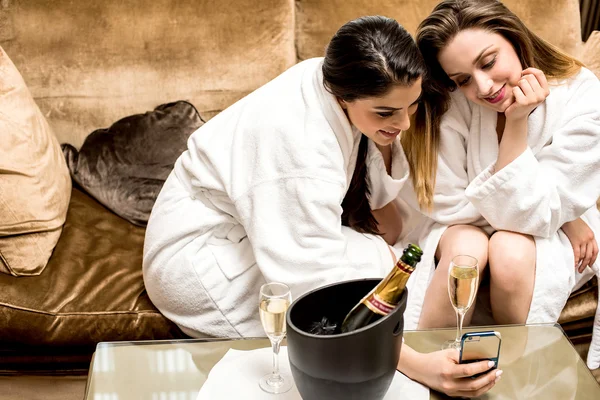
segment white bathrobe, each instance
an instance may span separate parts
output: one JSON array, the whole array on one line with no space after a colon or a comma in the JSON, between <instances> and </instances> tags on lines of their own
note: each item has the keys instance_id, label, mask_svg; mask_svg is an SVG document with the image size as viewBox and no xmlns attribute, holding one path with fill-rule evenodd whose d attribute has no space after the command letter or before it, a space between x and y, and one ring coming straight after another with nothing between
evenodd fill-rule
<instances>
[{"instance_id":1,"label":"white bathrobe","mask_svg":"<svg viewBox=\"0 0 600 400\"><path fill-rule=\"evenodd\" d=\"M469 102L459 90L451 94L451 107L442 120L440 150L433 212L428 218L420 213L410 184L405 185L399 200L407 217L406 229L398 247L413 240L423 246L424 256L409 283L409 300L405 317L406 329L416 329L419 320L426 289L434 272L434 255L442 234L448 225L471 224L483 228L488 234L500 229L531 235L535 238L537 256L534 291L527 324L556 322L571 292L599 272L600 260L582 274L575 271L572 245L560 228L564 223L582 217L600 240L600 214L596 208L596 202L600 195L600 84L594 74L584 68L574 78L559 82L551 82L550 94L544 103L537 107L528 119L528 149L507 166L494 174L494 168L498 153L498 141L496 132L497 112ZM600 312L597 312L588 362L589 368L598 368L600 364Z\"/></svg>"},{"instance_id":2,"label":"white bathrobe","mask_svg":"<svg viewBox=\"0 0 600 400\"><path fill-rule=\"evenodd\" d=\"M335 98L323 86L321 58L301 62L219 114L190 136L186 152L178 159L155 204L147 227L143 268L145 285L152 301L163 314L192 336L246 337L264 335L258 312L259 287L265 282L274 281L284 282L291 287L293 298L320 286L343 280L385 276L393 266L390 249L381 237L358 233L341 225L342 202L354 170L361 133L352 127ZM371 206L378 208L395 199L408 175L408 164L397 139L393 146L391 177L386 173L382 155L370 140L367 161L372 191Z\"/></svg>"}]
</instances>

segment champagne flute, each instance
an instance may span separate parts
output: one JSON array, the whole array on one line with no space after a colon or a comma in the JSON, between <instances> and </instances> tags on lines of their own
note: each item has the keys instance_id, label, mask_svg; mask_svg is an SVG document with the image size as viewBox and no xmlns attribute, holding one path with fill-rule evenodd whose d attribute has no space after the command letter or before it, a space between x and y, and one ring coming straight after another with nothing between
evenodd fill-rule
<instances>
[{"instance_id":1,"label":"champagne flute","mask_svg":"<svg viewBox=\"0 0 600 400\"><path fill-rule=\"evenodd\" d=\"M262 285L259 296L259 311L261 322L266 333L271 342L273 353L273 372L261 378L259 382L260 388L266 392L274 394L283 393L289 391L292 386L292 380L291 376L281 374L279 370L279 351L281 342L286 334L286 312L291 302L291 293L289 287L282 283L273 282Z\"/></svg>"},{"instance_id":2,"label":"champagne flute","mask_svg":"<svg viewBox=\"0 0 600 400\"><path fill-rule=\"evenodd\" d=\"M444 349L451 348L460 349L464 316L473 304L478 289L479 273L477 259L471 256L465 255L458 255L452 259L448 271L448 291L451 302L457 316L457 332L455 340L450 340L445 342L442 347Z\"/></svg>"}]
</instances>

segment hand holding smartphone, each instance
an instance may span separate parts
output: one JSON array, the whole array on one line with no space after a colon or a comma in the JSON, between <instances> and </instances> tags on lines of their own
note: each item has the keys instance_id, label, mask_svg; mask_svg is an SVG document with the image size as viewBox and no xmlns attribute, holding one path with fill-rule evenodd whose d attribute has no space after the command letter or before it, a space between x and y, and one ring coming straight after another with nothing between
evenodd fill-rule
<instances>
[{"instance_id":1,"label":"hand holding smartphone","mask_svg":"<svg viewBox=\"0 0 600 400\"><path fill-rule=\"evenodd\" d=\"M461 342L459 361L462 364L475 362L485 360L489 360L493 361L495 365L491 368L493 369L498 367L499 356L501 341L501 334L496 331L484 331L480 332L469 332L462 335ZM472 376L472 378L476 378L484 373Z\"/></svg>"}]
</instances>

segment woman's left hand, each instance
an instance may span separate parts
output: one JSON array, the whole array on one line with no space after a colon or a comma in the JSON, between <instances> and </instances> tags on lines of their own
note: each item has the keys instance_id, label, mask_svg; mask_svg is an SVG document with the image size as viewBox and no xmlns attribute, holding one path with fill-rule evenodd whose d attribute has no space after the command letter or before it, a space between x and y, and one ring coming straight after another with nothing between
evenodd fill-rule
<instances>
[{"instance_id":1,"label":"woman's left hand","mask_svg":"<svg viewBox=\"0 0 600 400\"><path fill-rule=\"evenodd\" d=\"M478 398L495 386L503 371L492 368L487 360L466 364L459 364L458 351L453 349L441 350L435 352L423 354L415 351L407 346L403 345L400 356L399 370L411 379L418 381L430 388L452 397L471 398ZM484 374L476 378L472 378L473 375L482 373Z\"/></svg>"},{"instance_id":2,"label":"woman's left hand","mask_svg":"<svg viewBox=\"0 0 600 400\"><path fill-rule=\"evenodd\" d=\"M592 266L596 260L599 251L597 242L594 233L586 223L580 218L576 220L565 223L562 227L563 232L567 235L573 247L575 262L575 268L577 268L579 273L582 273L587 266Z\"/></svg>"}]
</instances>

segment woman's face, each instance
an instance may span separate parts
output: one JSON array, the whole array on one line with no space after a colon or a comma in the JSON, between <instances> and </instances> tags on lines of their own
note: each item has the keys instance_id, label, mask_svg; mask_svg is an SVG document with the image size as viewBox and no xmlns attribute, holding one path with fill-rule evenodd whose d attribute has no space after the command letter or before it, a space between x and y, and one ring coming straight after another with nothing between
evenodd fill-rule
<instances>
[{"instance_id":1,"label":"woman's face","mask_svg":"<svg viewBox=\"0 0 600 400\"><path fill-rule=\"evenodd\" d=\"M409 86L396 85L382 97L367 97L348 102L339 99L340 104L345 111L351 123L361 132L380 146L390 145L401 132L407 130L410 126L409 116L417 110L417 103L421 94L421 77Z\"/></svg>"},{"instance_id":2,"label":"woman's face","mask_svg":"<svg viewBox=\"0 0 600 400\"><path fill-rule=\"evenodd\" d=\"M456 84L469 100L475 103L502 113L514 102L513 89L521 78L523 68L517 55L511 43L502 36L482 29L467 29L459 32L438 55L438 60L446 73Z\"/></svg>"}]
</instances>

